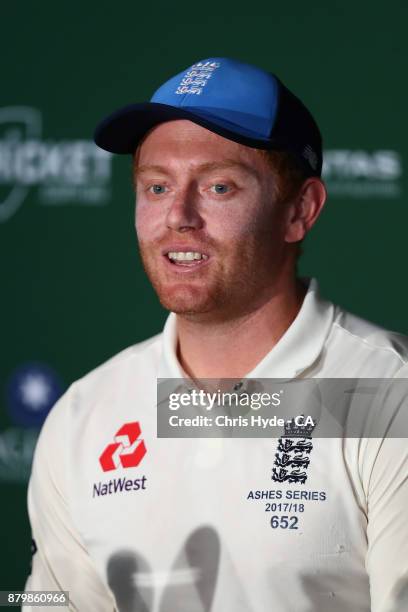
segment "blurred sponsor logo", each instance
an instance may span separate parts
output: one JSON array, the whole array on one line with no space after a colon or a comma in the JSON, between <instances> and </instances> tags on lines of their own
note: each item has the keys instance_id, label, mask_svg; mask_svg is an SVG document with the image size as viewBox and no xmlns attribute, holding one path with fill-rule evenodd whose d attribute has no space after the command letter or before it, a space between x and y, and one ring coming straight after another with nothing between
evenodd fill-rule
<instances>
[{"instance_id":1,"label":"blurred sponsor logo","mask_svg":"<svg viewBox=\"0 0 408 612\"><path fill-rule=\"evenodd\" d=\"M62 393L64 388L57 374L48 365L39 363L30 363L21 366L13 372L6 387L7 410L13 425L0 432L0 480L8 482L26 482L30 473L33 454L41 426L50 410Z\"/></svg>"},{"instance_id":2,"label":"blurred sponsor logo","mask_svg":"<svg viewBox=\"0 0 408 612\"><path fill-rule=\"evenodd\" d=\"M24 202L31 189L36 188L39 203L49 205L71 204L100 205L108 203L111 193L111 155L100 149L90 140L66 140L62 141L46 140L42 139L42 117L40 111L29 107L12 107L0 108L0 222L5 221L15 214Z\"/></svg>"},{"instance_id":3,"label":"blurred sponsor logo","mask_svg":"<svg viewBox=\"0 0 408 612\"><path fill-rule=\"evenodd\" d=\"M7 407L10 418L14 423L23 427L41 427L48 413L57 400L63 394L63 386L58 376L52 368L45 364L39 363L29 363L21 366L13 372L6 388Z\"/></svg>"},{"instance_id":4,"label":"blurred sponsor logo","mask_svg":"<svg viewBox=\"0 0 408 612\"><path fill-rule=\"evenodd\" d=\"M24 429L16 427L10 427L0 432L0 481L9 482L26 482L29 478L31 467L33 454L39 433L38 429Z\"/></svg>"},{"instance_id":5,"label":"blurred sponsor logo","mask_svg":"<svg viewBox=\"0 0 408 612\"><path fill-rule=\"evenodd\" d=\"M402 185L403 167L401 154L394 150L376 150L372 151L360 150L331 149L324 152L323 177L327 185L329 196L360 199L373 198L393 199L402 196Z\"/></svg>"}]
</instances>

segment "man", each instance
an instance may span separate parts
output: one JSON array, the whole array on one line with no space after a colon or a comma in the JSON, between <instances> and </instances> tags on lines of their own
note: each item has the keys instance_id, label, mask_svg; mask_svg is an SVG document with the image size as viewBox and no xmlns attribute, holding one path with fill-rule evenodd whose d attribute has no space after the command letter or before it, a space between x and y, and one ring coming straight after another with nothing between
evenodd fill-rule
<instances>
[{"instance_id":1,"label":"man","mask_svg":"<svg viewBox=\"0 0 408 612\"><path fill-rule=\"evenodd\" d=\"M300 243L318 217L325 200L320 131L307 109L277 78L255 67L225 58L210 58L197 63L160 87L149 103L129 106L108 117L96 131L96 143L112 152L133 154L136 194L136 227L143 264L162 304L171 312L162 334L129 348L72 385L50 413L37 446L29 492L29 512L37 550L26 589L69 590L72 610L124 611L321 612L393 612L407 609L408 534L408 453L404 439L387 437L297 437L263 438L174 439L156 436L156 379L181 379L187 387L202 379L240 379L237 390L250 379L363 378L405 378L408 373L408 341L361 320L320 299L315 280L308 283L295 278Z\"/></svg>"}]
</instances>

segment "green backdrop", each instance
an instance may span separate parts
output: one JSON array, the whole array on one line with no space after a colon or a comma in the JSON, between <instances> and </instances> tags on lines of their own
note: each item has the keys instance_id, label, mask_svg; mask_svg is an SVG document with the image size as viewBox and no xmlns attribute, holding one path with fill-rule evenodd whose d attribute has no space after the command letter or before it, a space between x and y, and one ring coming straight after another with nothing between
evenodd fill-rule
<instances>
[{"instance_id":1,"label":"green backdrop","mask_svg":"<svg viewBox=\"0 0 408 612\"><path fill-rule=\"evenodd\" d=\"M124 104L148 99L158 84L195 61L208 56L232 56L276 72L310 107L322 128L326 154L325 174L330 195L326 211L306 242L300 272L318 277L323 294L354 312L390 328L408 334L406 269L407 193L405 112L407 104L407 5L394 0L353 3L301 2L242 5L154 5L142 11L136 2L43 2L3 2L0 44L1 61L0 126L0 206L1 320L0 417L1 558L0 589L21 589L29 569L30 535L25 503L27 476L39 425L51 400L74 380L126 346L160 331L165 316L141 270L133 227L133 201L129 159L100 155L91 143L94 126L105 114Z\"/></svg>"}]
</instances>

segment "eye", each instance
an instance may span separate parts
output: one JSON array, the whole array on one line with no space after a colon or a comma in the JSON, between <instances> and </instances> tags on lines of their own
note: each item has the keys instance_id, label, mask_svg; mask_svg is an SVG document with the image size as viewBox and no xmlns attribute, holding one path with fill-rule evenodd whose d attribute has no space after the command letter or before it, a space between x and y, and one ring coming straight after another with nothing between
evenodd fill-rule
<instances>
[{"instance_id":1,"label":"eye","mask_svg":"<svg viewBox=\"0 0 408 612\"><path fill-rule=\"evenodd\" d=\"M154 184L149 187L149 191L150 191L154 194L159 195L165 193L166 189L167 188L163 185L159 184Z\"/></svg>"},{"instance_id":2,"label":"eye","mask_svg":"<svg viewBox=\"0 0 408 612\"><path fill-rule=\"evenodd\" d=\"M217 194L224 194L228 192L230 188L229 187L229 186L224 184L220 184L216 183L218 184L214 184L211 188L212 191Z\"/></svg>"}]
</instances>

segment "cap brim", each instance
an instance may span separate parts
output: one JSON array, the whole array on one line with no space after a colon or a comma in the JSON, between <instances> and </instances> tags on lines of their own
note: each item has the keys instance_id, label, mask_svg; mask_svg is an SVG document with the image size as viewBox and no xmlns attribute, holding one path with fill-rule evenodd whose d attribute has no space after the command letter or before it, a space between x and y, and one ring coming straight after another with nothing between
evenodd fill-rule
<instances>
[{"instance_id":1,"label":"cap brim","mask_svg":"<svg viewBox=\"0 0 408 612\"><path fill-rule=\"evenodd\" d=\"M255 138L248 134L240 133L226 126L227 122L218 120L204 113L198 114L185 109L158 103L149 102L130 105L120 109L109 116L100 123L95 130L94 139L96 144L103 149L112 153L123 154L133 154L143 137L155 126L168 121L180 119L189 120L221 136L247 146L260 149L266 149L281 148L279 144L268 139Z\"/></svg>"}]
</instances>

